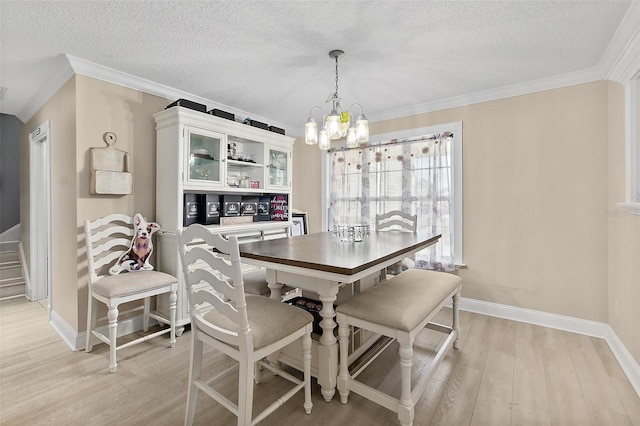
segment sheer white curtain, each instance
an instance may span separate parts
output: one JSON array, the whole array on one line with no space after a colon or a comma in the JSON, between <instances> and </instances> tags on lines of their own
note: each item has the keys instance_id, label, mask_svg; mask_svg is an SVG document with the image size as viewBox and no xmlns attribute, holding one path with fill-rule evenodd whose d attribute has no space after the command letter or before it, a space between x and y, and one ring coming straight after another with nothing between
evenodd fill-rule
<instances>
[{"instance_id":1,"label":"sheer white curtain","mask_svg":"<svg viewBox=\"0 0 640 426\"><path fill-rule=\"evenodd\" d=\"M451 138L448 133L389 141L364 147L332 149L328 152L330 165L329 225L344 223L358 223L375 225L375 214L395 210L418 215L418 230L442 235L441 240L433 246L418 253L416 259L416 268L449 271L454 269L453 223L454 213Z\"/></svg>"}]
</instances>

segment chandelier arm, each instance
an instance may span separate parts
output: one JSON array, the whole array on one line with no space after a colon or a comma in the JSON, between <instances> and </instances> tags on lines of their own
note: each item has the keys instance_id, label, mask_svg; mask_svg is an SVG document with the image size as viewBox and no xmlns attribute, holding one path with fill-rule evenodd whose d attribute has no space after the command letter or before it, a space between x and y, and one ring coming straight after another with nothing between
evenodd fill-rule
<instances>
[{"instance_id":1,"label":"chandelier arm","mask_svg":"<svg viewBox=\"0 0 640 426\"><path fill-rule=\"evenodd\" d=\"M354 106L358 106L360 109L361 114L363 115L364 113L362 105L359 103L353 103L350 107L349 109L353 108Z\"/></svg>"},{"instance_id":2,"label":"chandelier arm","mask_svg":"<svg viewBox=\"0 0 640 426\"><path fill-rule=\"evenodd\" d=\"M312 118L312 114L315 109L319 109L321 111L322 115L324 115L324 111L321 107L316 105L317 106L312 107L309 114L309 118Z\"/></svg>"}]
</instances>

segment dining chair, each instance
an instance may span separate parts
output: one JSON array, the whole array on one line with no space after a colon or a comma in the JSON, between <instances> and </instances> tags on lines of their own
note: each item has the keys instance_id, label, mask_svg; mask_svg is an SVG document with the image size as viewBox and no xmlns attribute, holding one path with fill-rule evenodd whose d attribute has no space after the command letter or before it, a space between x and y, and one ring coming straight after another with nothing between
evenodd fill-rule
<instances>
[{"instance_id":1,"label":"dining chair","mask_svg":"<svg viewBox=\"0 0 640 426\"><path fill-rule=\"evenodd\" d=\"M170 334L169 345L173 348L176 342L175 325L176 304L178 283L176 278L166 273L150 270L140 270L112 275L106 270L113 268L132 247L132 238L136 235L135 222L136 218L121 214L112 214L93 221L85 220L85 239L89 274L88 291L87 327L86 335L85 352L92 352L94 336L110 346L110 356L109 369L112 374L117 370L116 352L130 346L138 344L167 333ZM170 325L169 327L117 346L118 330L119 305L134 301L142 302L142 305L129 309L125 313L130 313L143 309L143 332L147 332L150 319L155 319L158 323ZM169 292L170 309L168 318L150 311L150 297ZM96 328L97 318L97 301L104 303L107 307L108 337ZM144 238L151 240L150 231Z\"/></svg>"},{"instance_id":2,"label":"dining chair","mask_svg":"<svg viewBox=\"0 0 640 426\"><path fill-rule=\"evenodd\" d=\"M211 232L203 225L195 224L177 232L179 253L185 279L190 310L192 340L185 424L191 425L194 419L198 389L202 391L238 417L238 425L252 425L260 422L300 391L304 390L304 409L308 415L311 411L311 336L313 317L306 311L272 299L245 293L237 237L231 236L227 238ZM259 383L259 368L254 368L256 363L296 385L254 417L253 412L253 382ZM270 356L297 340L301 340L303 375L303 380L280 369L278 363L269 360ZM204 345L212 347L237 361L233 368L214 373L213 377L205 376L202 367ZM238 403L233 402L215 388L215 384L237 370L238 377Z\"/></svg>"},{"instance_id":3,"label":"dining chair","mask_svg":"<svg viewBox=\"0 0 640 426\"><path fill-rule=\"evenodd\" d=\"M376 214L375 222L377 231L411 232L416 233L417 231L417 215L411 215L399 210L394 210L381 214ZM415 267L415 256L411 256L405 258L401 261L389 266L385 272L396 275L405 270Z\"/></svg>"}]
</instances>

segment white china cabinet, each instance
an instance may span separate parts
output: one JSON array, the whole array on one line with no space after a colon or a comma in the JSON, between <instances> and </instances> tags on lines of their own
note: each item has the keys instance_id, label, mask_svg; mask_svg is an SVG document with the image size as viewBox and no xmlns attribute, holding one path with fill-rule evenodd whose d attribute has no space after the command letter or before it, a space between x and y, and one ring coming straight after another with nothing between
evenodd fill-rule
<instances>
[{"instance_id":1,"label":"white china cabinet","mask_svg":"<svg viewBox=\"0 0 640 426\"><path fill-rule=\"evenodd\" d=\"M191 223L203 223L211 229L225 235L235 235L243 242L284 237L288 236L292 225L290 212L292 204L292 151L294 138L182 107L172 107L155 114L157 137L156 168L156 221L163 227L157 238L157 269L177 276L179 284L176 318L176 324L180 326L189 323L188 303L177 251L176 232ZM160 297L157 302L159 312L168 314L168 298ZM210 199L217 203L211 209L218 215L212 223L202 210L210 210ZM257 205L263 214L258 218ZM271 212L263 210L268 208L271 201ZM266 200L264 205L254 203Z\"/></svg>"}]
</instances>

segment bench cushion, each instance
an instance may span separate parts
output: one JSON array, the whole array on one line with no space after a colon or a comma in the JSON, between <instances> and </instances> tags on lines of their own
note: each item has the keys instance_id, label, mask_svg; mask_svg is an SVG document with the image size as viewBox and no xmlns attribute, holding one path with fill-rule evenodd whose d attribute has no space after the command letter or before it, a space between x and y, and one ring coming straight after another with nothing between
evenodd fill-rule
<instances>
[{"instance_id":1,"label":"bench cushion","mask_svg":"<svg viewBox=\"0 0 640 426\"><path fill-rule=\"evenodd\" d=\"M336 307L337 312L373 323L408 332L412 330L434 310L446 297L460 285L462 280L458 276L447 273L415 269L405 271L394 277L356 295Z\"/></svg>"}]
</instances>

